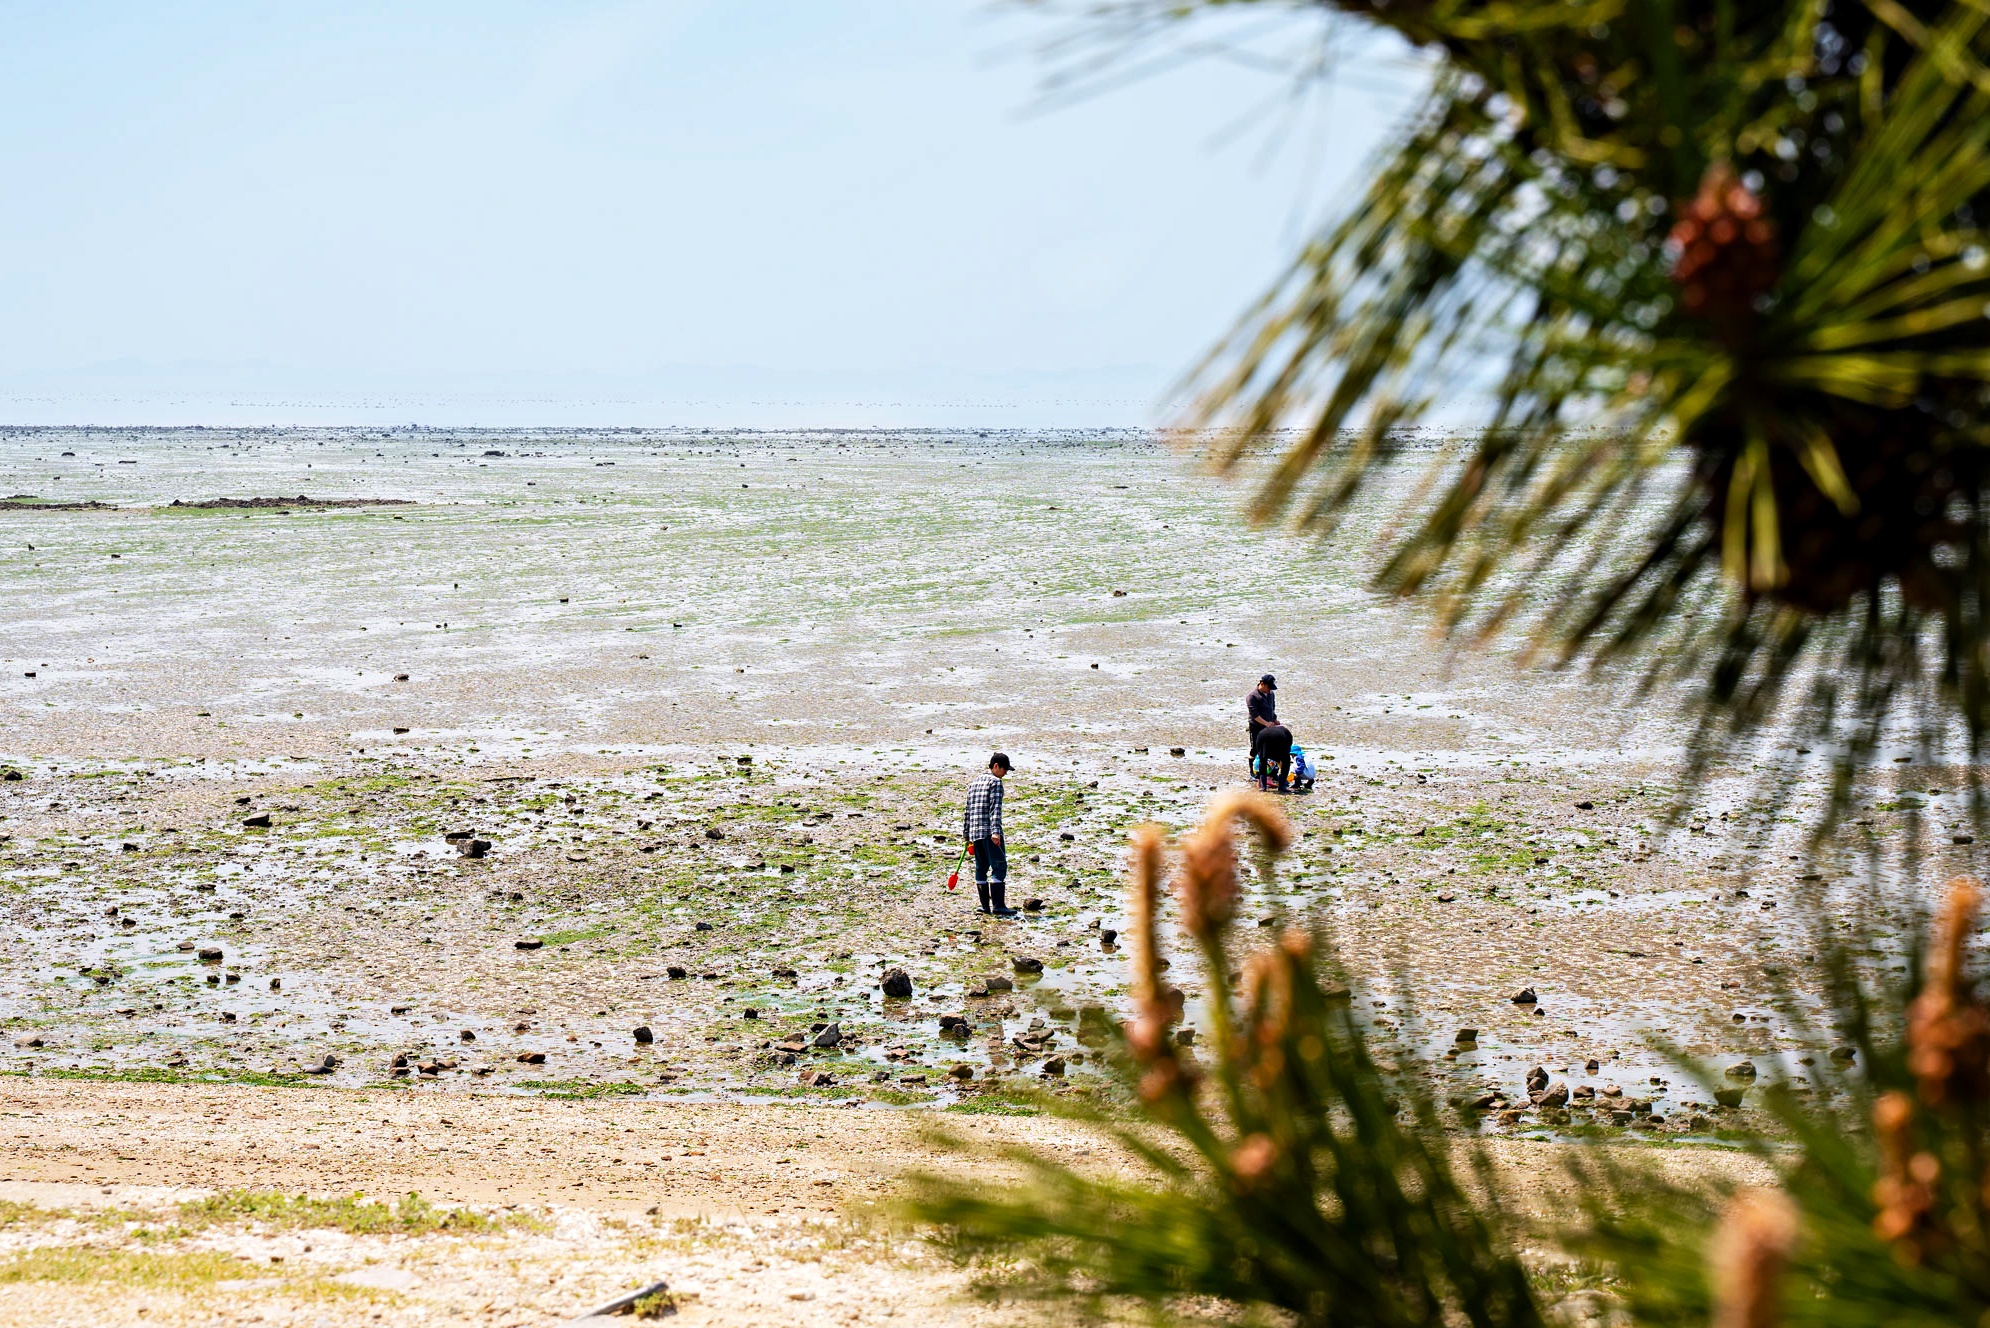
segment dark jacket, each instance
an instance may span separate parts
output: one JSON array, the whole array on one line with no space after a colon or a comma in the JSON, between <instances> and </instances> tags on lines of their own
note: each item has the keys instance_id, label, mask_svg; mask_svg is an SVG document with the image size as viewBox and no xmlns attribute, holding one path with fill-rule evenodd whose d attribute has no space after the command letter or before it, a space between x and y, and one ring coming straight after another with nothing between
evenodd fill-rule
<instances>
[{"instance_id":1,"label":"dark jacket","mask_svg":"<svg viewBox=\"0 0 1990 1328\"><path fill-rule=\"evenodd\" d=\"M1254 741L1261 730L1266 726L1277 723L1276 708L1276 694L1263 692L1254 688L1246 697L1248 719L1247 724L1247 735Z\"/></svg>"}]
</instances>

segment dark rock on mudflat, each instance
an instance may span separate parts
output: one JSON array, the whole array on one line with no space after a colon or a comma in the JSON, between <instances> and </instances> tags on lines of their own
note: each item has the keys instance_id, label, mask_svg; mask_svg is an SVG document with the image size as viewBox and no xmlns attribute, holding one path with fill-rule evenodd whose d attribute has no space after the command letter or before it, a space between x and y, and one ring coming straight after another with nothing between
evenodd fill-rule
<instances>
[{"instance_id":1,"label":"dark rock on mudflat","mask_svg":"<svg viewBox=\"0 0 1990 1328\"><path fill-rule=\"evenodd\" d=\"M528 939L521 939L514 942L515 949L522 951L530 951L537 950L543 947L544 941L535 937Z\"/></svg>"},{"instance_id":2,"label":"dark rock on mudflat","mask_svg":"<svg viewBox=\"0 0 1990 1328\"><path fill-rule=\"evenodd\" d=\"M653 1032L649 1026L637 1026L633 1031L633 1037L636 1043L644 1045L651 1045L654 1041Z\"/></svg>"},{"instance_id":3,"label":"dark rock on mudflat","mask_svg":"<svg viewBox=\"0 0 1990 1328\"><path fill-rule=\"evenodd\" d=\"M197 956L200 961L206 963L220 963L224 957L223 949L216 947L205 947L198 950Z\"/></svg>"},{"instance_id":4,"label":"dark rock on mudflat","mask_svg":"<svg viewBox=\"0 0 1990 1328\"><path fill-rule=\"evenodd\" d=\"M1535 1004L1538 998L1533 988L1528 987L1510 998L1512 1003L1519 1005Z\"/></svg>"},{"instance_id":5,"label":"dark rock on mudflat","mask_svg":"<svg viewBox=\"0 0 1990 1328\"><path fill-rule=\"evenodd\" d=\"M546 1056L544 1052L533 1051L521 1053L517 1056L517 1061L524 1064L537 1065L546 1063Z\"/></svg>"},{"instance_id":6,"label":"dark rock on mudflat","mask_svg":"<svg viewBox=\"0 0 1990 1328\"><path fill-rule=\"evenodd\" d=\"M472 859L480 859L486 856L492 846L492 842L487 840L471 838L457 841L455 846L458 853L462 856Z\"/></svg>"},{"instance_id":7,"label":"dark rock on mudflat","mask_svg":"<svg viewBox=\"0 0 1990 1328\"><path fill-rule=\"evenodd\" d=\"M838 1023L831 1023L819 1032L813 1040L813 1045L818 1048L831 1048L839 1044L842 1038L842 1032Z\"/></svg>"},{"instance_id":8,"label":"dark rock on mudflat","mask_svg":"<svg viewBox=\"0 0 1990 1328\"><path fill-rule=\"evenodd\" d=\"M1052 1056L1044 1062L1041 1068L1041 1073L1046 1076L1060 1077L1064 1075L1067 1067L1065 1058L1061 1056Z\"/></svg>"},{"instance_id":9,"label":"dark rock on mudflat","mask_svg":"<svg viewBox=\"0 0 1990 1328\"><path fill-rule=\"evenodd\" d=\"M304 1067L304 1073L317 1075L328 1074L334 1071L340 1063L340 1059L332 1053L325 1053L317 1063Z\"/></svg>"},{"instance_id":10,"label":"dark rock on mudflat","mask_svg":"<svg viewBox=\"0 0 1990 1328\"><path fill-rule=\"evenodd\" d=\"M667 967L666 972L669 979L674 980L685 980L688 976L688 970L682 966L672 965Z\"/></svg>"},{"instance_id":11,"label":"dark rock on mudflat","mask_svg":"<svg viewBox=\"0 0 1990 1328\"><path fill-rule=\"evenodd\" d=\"M261 813L244 819L241 824L247 828L270 828L272 823L269 813Z\"/></svg>"},{"instance_id":12,"label":"dark rock on mudflat","mask_svg":"<svg viewBox=\"0 0 1990 1328\"><path fill-rule=\"evenodd\" d=\"M1030 897L1025 900L1023 904L1023 910L1031 912L1041 911L1045 906L1043 899L1036 897Z\"/></svg>"},{"instance_id":13,"label":"dark rock on mudflat","mask_svg":"<svg viewBox=\"0 0 1990 1328\"><path fill-rule=\"evenodd\" d=\"M1040 975L1043 971L1043 962L1039 959L1026 956L1011 956L1011 963L1014 973L1026 975Z\"/></svg>"},{"instance_id":14,"label":"dark rock on mudflat","mask_svg":"<svg viewBox=\"0 0 1990 1328\"><path fill-rule=\"evenodd\" d=\"M913 984L909 975L901 968L893 968L884 975L881 984L882 994L887 997L905 1000L913 995Z\"/></svg>"}]
</instances>

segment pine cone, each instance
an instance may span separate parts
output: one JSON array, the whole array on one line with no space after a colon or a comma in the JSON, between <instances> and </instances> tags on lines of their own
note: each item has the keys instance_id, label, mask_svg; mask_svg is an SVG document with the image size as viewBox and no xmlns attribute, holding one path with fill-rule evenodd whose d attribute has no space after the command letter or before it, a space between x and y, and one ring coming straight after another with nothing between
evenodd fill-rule
<instances>
[{"instance_id":1,"label":"pine cone","mask_svg":"<svg viewBox=\"0 0 1990 1328\"><path fill-rule=\"evenodd\" d=\"M1762 199L1738 180L1727 163L1717 163L1707 169L1696 197L1684 205L1669 237L1675 255L1671 275L1681 287L1681 307L1688 313L1703 316L1728 335L1739 333L1752 319L1755 299L1776 284L1779 252L1774 221L1765 215Z\"/></svg>"}]
</instances>

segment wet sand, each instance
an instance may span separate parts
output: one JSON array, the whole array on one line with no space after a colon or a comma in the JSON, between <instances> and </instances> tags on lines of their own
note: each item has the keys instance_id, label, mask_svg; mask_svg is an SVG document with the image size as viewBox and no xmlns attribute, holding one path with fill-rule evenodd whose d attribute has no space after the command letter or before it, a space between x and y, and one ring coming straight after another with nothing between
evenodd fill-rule
<instances>
[{"instance_id":1,"label":"wet sand","mask_svg":"<svg viewBox=\"0 0 1990 1328\"><path fill-rule=\"evenodd\" d=\"M1145 819L1181 826L1241 773L1242 694L1261 671L1280 675L1281 712L1322 768L1314 796L1290 799L1299 847L1248 891L1244 944L1300 924L1330 935L1378 1032L1424 1054L1440 1096L1510 1095L1536 1063L1572 1085L1622 1089L1619 1108L1496 1122L1498 1134L1712 1141L1734 1118L1650 1046L1654 1035L1719 1062L1745 1057L1803 1079L1824 1067L1830 1032L1794 1028L1770 1003L1777 981L1801 982L1814 944L1796 906L1850 860L1801 861L1801 826L1760 817L1718 781L1679 827L1667 829L1680 732L1592 681L1446 653L1406 611L1365 595L1354 560L1240 526L1232 494L1138 436L19 432L0 440L0 492L113 509L0 511L0 755L0 871L10 917L0 1003L22 1092L235 1094L256 1087L329 1114L359 1101L541 1121L668 1109L766 1131L804 1100L842 1121L1030 1110L1044 1094L1109 1100L1081 1021L1124 1002L1119 872L1127 830ZM939 886L956 859L960 788L994 745L1010 752L1011 903L1041 906L997 921ZM1904 835L1907 803L1925 803L1939 867L1961 866L1935 792L1869 807L1854 839ZM409 507L172 509L171 502L293 494L412 500ZM396 1174L383 1130L344 1145L358 1175ZM327 1183L258 1164L241 1184ZM867 1174L823 1187L839 1201L871 1193ZM909 1001L878 990L891 968L913 979ZM1185 956L1173 971L1194 1003L1202 978ZM1902 937L1874 934L1875 962L1891 963ZM939 1015L966 1014L968 1038L942 1036ZM1914 771L1920 791L1951 786L1944 772ZM587 1193L622 1203L607 1173ZM990 974L1016 989L969 995ZM449 835L490 845L466 858Z\"/></svg>"}]
</instances>

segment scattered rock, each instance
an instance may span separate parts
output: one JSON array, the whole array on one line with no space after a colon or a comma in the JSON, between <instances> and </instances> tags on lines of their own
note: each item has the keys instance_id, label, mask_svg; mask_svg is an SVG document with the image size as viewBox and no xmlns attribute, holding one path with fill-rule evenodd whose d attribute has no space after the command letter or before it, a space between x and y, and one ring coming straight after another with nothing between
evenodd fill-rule
<instances>
[{"instance_id":1,"label":"scattered rock","mask_svg":"<svg viewBox=\"0 0 1990 1328\"><path fill-rule=\"evenodd\" d=\"M1459 1045L1476 1045L1478 1038L1478 1030L1471 1028L1460 1028L1455 1035L1454 1042Z\"/></svg>"},{"instance_id":2,"label":"scattered rock","mask_svg":"<svg viewBox=\"0 0 1990 1328\"><path fill-rule=\"evenodd\" d=\"M1834 1047L1829 1054L1831 1060L1843 1063L1850 1063L1856 1059L1856 1052L1852 1047Z\"/></svg>"},{"instance_id":3,"label":"scattered rock","mask_svg":"<svg viewBox=\"0 0 1990 1328\"><path fill-rule=\"evenodd\" d=\"M1512 1003L1519 1005L1535 1004L1538 998L1533 988L1527 987L1517 994L1510 998Z\"/></svg>"},{"instance_id":4,"label":"scattered rock","mask_svg":"<svg viewBox=\"0 0 1990 1328\"><path fill-rule=\"evenodd\" d=\"M272 823L270 813L260 813L244 819L241 824L247 828L270 828Z\"/></svg>"},{"instance_id":5,"label":"scattered rock","mask_svg":"<svg viewBox=\"0 0 1990 1328\"><path fill-rule=\"evenodd\" d=\"M707 839L717 841L722 840L726 837L724 833L719 827L710 827L705 830L704 834Z\"/></svg>"},{"instance_id":6,"label":"scattered rock","mask_svg":"<svg viewBox=\"0 0 1990 1328\"><path fill-rule=\"evenodd\" d=\"M965 1037L971 1032L971 1024L967 1017L963 1015L942 1014L939 1018L939 1028L942 1035Z\"/></svg>"},{"instance_id":7,"label":"scattered rock","mask_svg":"<svg viewBox=\"0 0 1990 1328\"><path fill-rule=\"evenodd\" d=\"M777 967L772 970L772 976L778 979L795 979L798 975L797 969L789 967Z\"/></svg>"},{"instance_id":8,"label":"scattered rock","mask_svg":"<svg viewBox=\"0 0 1990 1328\"><path fill-rule=\"evenodd\" d=\"M1111 945L1115 943L1118 934L1116 929L1108 928L1101 928L1099 934L1099 939L1103 945Z\"/></svg>"},{"instance_id":9,"label":"scattered rock","mask_svg":"<svg viewBox=\"0 0 1990 1328\"><path fill-rule=\"evenodd\" d=\"M637 1026L633 1031L633 1036L636 1043L643 1045L650 1045L654 1043L654 1036L650 1026Z\"/></svg>"},{"instance_id":10,"label":"scattered rock","mask_svg":"<svg viewBox=\"0 0 1990 1328\"><path fill-rule=\"evenodd\" d=\"M206 963L220 963L224 957L223 950L218 947L203 947L198 950L197 956L200 961Z\"/></svg>"},{"instance_id":11,"label":"scattered rock","mask_svg":"<svg viewBox=\"0 0 1990 1328\"><path fill-rule=\"evenodd\" d=\"M472 859L480 859L486 856L492 846L492 842L488 840L471 838L457 841L455 847L460 856Z\"/></svg>"},{"instance_id":12,"label":"scattered rock","mask_svg":"<svg viewBox=\"0 0 1990 1328\"><path fill-rule=\"evenodd\" d=\"M667 977L672 980L682 980L688 978L688 972L683 966L671 965L666 968Z\"/></svg>"},{"instance_id":13,"label":"scattered rock","mask_svg":"<svg viewBox=\"0 0 1990 1328\"><path fill-rule=\"evenodd\" d=\"M1730 1079L1746 1081L1753 1081L1758 1075L1757 1068L1749 1061L1745 1060L1727 1068L1724 1075Z\"/></svg>"},{"instance_id":14,"label":"scattered rock","mask_svg":"<svg viewBox=\"0 0 1990 1328\"><path fill-rule=\"evenodd\" d=\"M1024 956L1011 956L1011 962L1014 973L1028 975L1040 975L1043 971L1044 966L1042 960Z\"/></svg>"},{"instance_id":15,"label":"scattered rock","mask_svg":"<svg viewBox=\"0 0 1990 1328\"><path fill-rule=\"evenodd\" d=\"M758 1020L760 1016L759 1009L752 1007L747 1007L742 1012L742 1018L748 1020Z\"/></svg>"},{"instance_id":16,"label":"scattered rock","mask_svg":"<svg viewBox=\"0 0 1990 1328\"><path fill-rule=\"evenodd\" d=\"M459 1032L459 1040L466 1043L472 1042L476 1041L476 1036L473 1030L464 1029Z\"/></svg>"},{"instance_id":17,"label":"scattered rock","mask_svg":"<svg viewBox=\"0 0 1990 1328\"><path fill-rule=\"evenodd\" d=\"M1045 905L1043 900L1039 897L1030 897L1025 900L1023 904L1023 910L1032 912L1041 911Z\"/></svg>"},{"instance_id":18,"label":"scattered rock","mask_svg":"<svg viewBox=\"0 0 1990 1328\"><path fill-rule=\"evenodd\" d=\"M1044 1062L1041 1068L1041 1073L1046 1076L1062 1077L1066 1071L1066 1062L1063 1056L1052 1056Z\"/></svg>"},{"instance_id":19,"label":"scattered rock","mask_svg":"<svg viewBox=\"0 0 1990 1328\"><path fill-rule=\"evenodd\" d=\"M705 932L712 931L714 928L710 922L704 921L699 921L694 924L694 931Z\"/></svg>"},{"instance_id":20,"label":"scattered rock","mask_svg":"<svg viewBox=\"0 0 1990 1328\"><path fill-rule=\"evenodd\" d=\"M1722 1087L1714 1090L1714 1096L1718 1104L1723 1107L1737 1108L1742 1105L1747 1091L1746 1087Z\"/></svg>"},{"instance_id":21,"label":"scattered rock","mask_svg":"<svg viewBox=\"0 0 1990 1328\"><path fill-rule=\"evenodd\" d=\"M530 939L521 939L514 942L515 949L522 951L530 951L537 950L543 947L544 941L535 937Z\"/></svg>"},{"instance_id":22,"label":"scattered rock","mask_svg":"<svg viewBox=\"0 0 1990 1328\"><path fill-rule=\"evenodd\" d=\"M1545 1091L1549 1082L1549 1077L1543 1066L1537 1065L1528 1071L1526 1077L1526 1086L1529 1094Z\"/></svg>"},{"instance_id":23,"label":"scattered rock","mask_svg":"<svg viewBox=\"0 0 1990 1328\"><path fill-rule=\"evenodd\" d=\"M1185 757L1187 751L1182 747L1170 747L1169 751L1170 757Z\"/></svg>"},{"instance_id":24,"label":"scattered rock","mask_svg":"<svg viewBox=\"0 0 1990 1328\"><path fill-rule=\"evenodd\" d=\"M340 1063L340 1059L332 1053L325 1053L317 1063L304 1067L303 1072L307 1074L328 1074L334 1071Z\"/></svg>"},{"instance_id":25,"label":"scattered rock","mask_svg":"<svg viewBox=\"0 0 1990 1328\"><path fill-rule=\"evenodd\" d=\"M839 1023L831 1023L817 1034L813 1040L813 1045L818 1048L829 1048L837 1046L842 1036Z\"/></svg>"},{"instance_id":26,"label":"scattered rock","mask_svg":"<svg viewBox=\"0 0 1990 1328\"><path fill-rule=\"evenodd\" d=\"M983 986L986 992L1011 992L1016 988L1012 979L1004 975L995 974L986 976L978 980Z\"/></svg>"},{"instance_id":27,"label":"scattered rock","mask_svg":"<svg viewBox=\"0 0 1990 1328\"><path fill-rule=\"evenodd\" d=\"M271 978L269 982L269 990L274 991L280 991L282 988L282 980L279 978Z\"/></svg>"},{"instance_id":28,"label":"scattered rock","mask_svg":"<svg viewBox=\"0 0 1990 1328\"><path fill-rule=\"evenodd\" d=\"M527 1051L519 1054L516 1059L520 1063L534 1065L544 1064L546 1060L546 1053L538 1051Z\"/></svg>"},{"instance_id":29,"label":"scattered rock","mask_svg":"<svg viewBox=\"0 0 1990 1328\"><path fill-rule=\"evenodd\" d=\"M37 1034L24 1034L14 1037L13 1044L16 1048L25 1049L32 1049L45 1047L46 1043L43 1037Z\"/></svg>"},{"instance_id":30,"label":"scattered rock","mask_svg":"<svg viewBox=\"0 0 1990 1328\"><path fill-rule=\"evenodd\" d=\"M24 780L24 775L20 770L10 767L0 771L0 782L14 782Z\"/></svg>"},{"instance_id":31,"label":"scattered rock","mask_svg":"<svg viewBox=\"0 0 1990 1328\"><path fill-rule=\"evenodd\" d=\"M1579 810L1594 810L1594 803L1590 800L1583 800L1575 803L1575 807Z\"/></svg>"},{"instance_id":32,"label":"scattered rock","mask_svg":"<svg viewBox=\"0 0 1990 1328\"><path fill-rule=\"evenodd\" d=\"M961 1081L971 1080L974 1076L974 1070L970 1065L963 1063L957 1063L947 1071L948 1077Z\"/></svg>"},{"instance_id":33,"label":"scattered rock","mask_svg":"<svg viewBox=\"0 0 1990 1328\"><path fill-rule=\"evenodd\" d=\"M1177 1045L1186 1047L1194 1045L1197 1031L1192 1027L1183 1027L1176 1030L1175 1035L1175 1041Z\"/></svg>"},{"instance_id":34,"label":"scattered rock","mask_svg":"<svg viewBox=\"0 0 1990 1328\"><path fill-rule=\"evenodd\" d=\"M1560 1108L1566 1106L1570 1097L1570 1092L1565 1083L1558 1081L1537 1096L1530 1093L1530 1099L1538 1106L1549 1108Z\"/></svg>"},{"instance_id":35,"label":"scattered rock","mask_svg":"<svg viewBox=\"0 0 1990 1328\"><path fill-rule=\"evenodd\" d=\"M881 989L884 996L897 999L907 999L913 995L913 984L909 975L901 968L893 968L884 975L881 984Z\"/></svg>"}]
</instances>

